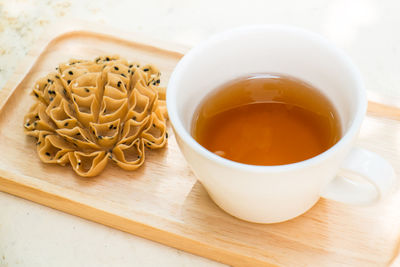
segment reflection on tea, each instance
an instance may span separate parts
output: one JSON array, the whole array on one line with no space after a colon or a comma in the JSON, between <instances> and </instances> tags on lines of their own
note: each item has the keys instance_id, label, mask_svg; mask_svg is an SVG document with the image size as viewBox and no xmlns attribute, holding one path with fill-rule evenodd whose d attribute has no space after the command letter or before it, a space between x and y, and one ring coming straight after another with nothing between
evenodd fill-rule
<instances>
[{"instance_id":1,"label":"reflection on tea","mask_svg":"<svg viewBox=\"0 0 400 267\"><path fill-rule=\"evenodd\" d=\"M227 83L217 88L204 98L198 107L192 122L192 135L198 143L213 153L230 160L246 164L267 166L289 164L309 159L325 151L334 145L341 138L341 127L337 113L331 101L314 87L298 79L289 76L270 74L257 74L251 76L243 77Z\"/></svg>"}]
</instances>

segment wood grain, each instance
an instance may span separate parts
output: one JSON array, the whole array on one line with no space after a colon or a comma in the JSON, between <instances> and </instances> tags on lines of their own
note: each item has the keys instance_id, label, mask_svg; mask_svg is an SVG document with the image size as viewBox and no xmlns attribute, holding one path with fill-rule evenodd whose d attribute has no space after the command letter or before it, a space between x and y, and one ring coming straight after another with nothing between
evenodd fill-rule
<instances>
[{"instance_id":1,"label":"wood grain","mask_svg":"<svg viewBox=\"0 0 400 267\"><path fill-rule=\"evenodd\" d=\"M95 178L81 178L68 168L44 164L37 157L34 142L23 134L23 117L33 102L29 94L35 80L49 72L59 63L73 57L90 59L105 53L119 54L128 59L157 65L162 72L162 85L166 85L171 72L186 48L145 38L138 35L125 33L85 24L86 31L77 30L81 25L71 25L62 32L59 27L50 31L31 52L12 78L0 92L0 190L84 218L183 250L234 266L388 266L398 253L400 232L400 194L396 192L382 203L369 207L354 207L322 199L306 214L287 222L271 225L253 224L236 219L220 210L210 199L201 184L197 182L178 149L172 130L167 148L149 153L145 166L134 172L126 172L110 163L100 176ZM364 123L358 140L358 144L382 155L395 166L396 172L400 173L400 109L382 104L370 102L368 116Z\"/></svg>"}]
</instances>

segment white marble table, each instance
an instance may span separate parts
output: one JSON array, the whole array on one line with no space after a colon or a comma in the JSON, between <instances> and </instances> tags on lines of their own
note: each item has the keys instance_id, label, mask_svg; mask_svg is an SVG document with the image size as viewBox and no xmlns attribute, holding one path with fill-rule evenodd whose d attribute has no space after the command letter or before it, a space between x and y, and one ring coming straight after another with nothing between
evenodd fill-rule
<instances>
[{"instance_id":1,"label":"white marble table","mask_svg":"<svg viewBox=\"0 0 400 267\"><path fill-rule=\"evenodd\" d=\"M369 92L399 97L400 57L400 18L398 14L400 3L394 0L319 1L315 0L295 1L286 0L280 1L196 1L173 0L163 1L140 1L84 0L56 1L0 0L0 89L31 46L45 30L46 26L65 18L73 20L77 18L104 24L126 31L145 33L155 38L192 46L212 34L233 27L248 24L271 23L280 23L300 26L321 33L349 54L363 73ZM224 266L218 263L171 248L30 202L4 193L0 193L0 267L23 266L35 267L40 266Z\"/></svg>"}]
</instances>

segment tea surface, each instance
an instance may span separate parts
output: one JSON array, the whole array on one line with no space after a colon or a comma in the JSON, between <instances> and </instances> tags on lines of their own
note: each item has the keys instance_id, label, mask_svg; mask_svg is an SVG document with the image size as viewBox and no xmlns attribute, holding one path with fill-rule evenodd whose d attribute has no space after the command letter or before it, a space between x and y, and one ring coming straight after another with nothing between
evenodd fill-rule
<instances>
[{"instance_id":1,"label":"tea surface","mask_svg":"<svg viewBox=\"0 0 400 267\"><path fill-rule=\"evenodd\" d=\"M203 147L220 156L237 162L254 165L263 165L267 166L289 164L309 159L325 151L335 144L341 138L341 128L338 115L330 100L318 90L305 82L289 76L270 74L257 74L257 75L239 78L217 88L202 101L197 109L192 124L192 135Z\"/></svg>"}]
</instances>

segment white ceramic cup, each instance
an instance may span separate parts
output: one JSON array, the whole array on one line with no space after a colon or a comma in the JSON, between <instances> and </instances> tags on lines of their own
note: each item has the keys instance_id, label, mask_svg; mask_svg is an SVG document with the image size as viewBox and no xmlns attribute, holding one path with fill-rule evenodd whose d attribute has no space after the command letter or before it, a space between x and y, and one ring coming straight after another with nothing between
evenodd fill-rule
<instances>
[{"instance_id":1,"label":"white ceramic cup","mask_svg":"<svg viewBox=\"0 0 400 267\"><path fill-rule=\"evenodd\" d=\"M262 223L274 223L288 220L304 213L309 209L322 197L352 204L361 204L374 203L390 192L393 187L397 184L393 168L380 156L364 149L353 146L367 109L366 92L359 71L346 55L320 36L302 29L276 25L260 25L239 28L218 34L195 47L184 56L172 73L167 89L167 107L180 149L198 179L218 206L232 215L247 221ZM222 158L205 149L193 139L190 133L193 115L200 102L208 93L227 81L252 73L278 73L290 75L305 81L319 89L330 99L337 109L340 117L343 131L342 139L330 149L310 159L296 163L277 166L256 166L239 163Z\"/></svg>"}]
</instances>

